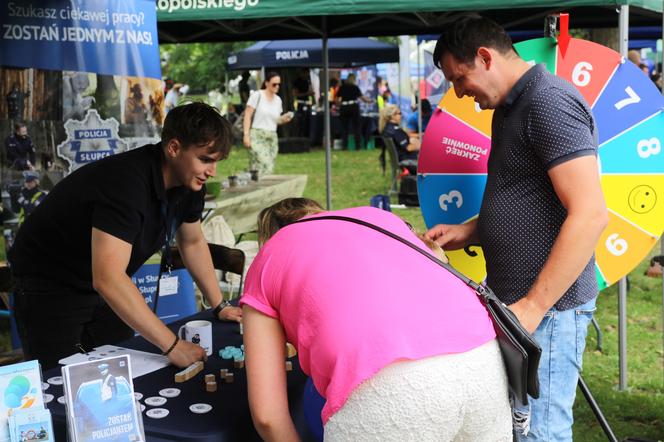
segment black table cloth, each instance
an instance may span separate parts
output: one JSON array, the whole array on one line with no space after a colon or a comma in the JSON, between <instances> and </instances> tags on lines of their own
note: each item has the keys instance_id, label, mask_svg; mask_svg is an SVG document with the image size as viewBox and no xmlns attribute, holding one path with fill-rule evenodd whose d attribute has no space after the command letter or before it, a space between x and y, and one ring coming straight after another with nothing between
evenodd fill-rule
<instances>
[{"instance_id":1,"label":"black table cloth","mask_svg":"<svg viewBox=\"0 0 664 442\"><path fill-rule=\"evenodd\" d=\"M253 426L248 404L245 368L237 369L233 367L233 360L223 360L218 354L218 350L230 345L238 347L242 344L238 323L224 323L211 319L209 312L200 312L168 326L175 331L187 321L195 319L211 320L213 327L213 353L208 359L203 370L188 382L174 383L174 375L182 369L170 366L134 379L134 391L144 394L140 402L144 404L144 399L153 396L158 396L161 389L172 387L180 389L182 394L175 398L167 398L167 402L160 407L169 409L169 415L161 419L153 419L141 413L147 441L217 442L226 441L261 441ZM302 400L306 377L300 369L297 357L292 358L293 370L287 373L289 403L291 414L302 439L309 442L315 440L306 425ZM46 405L52 411L56 440L66 441L65 430L66 426L65 407L55 400L63 394L62 386L52 385L44 392L54 395L55 399ZM135 337L118 345L122 347L156 353L158 349L141 337ZM204 374L215 374L218 388L216 392L205 392ZM208 403L214 408L206 414L195 414L189 410L189 406L196 403ZM221 381L219 373L223 367L234 373L234 382L228 384ZM44 380L61 375L60 367L43 373ZM146 411L156 407L147 406Z\"/></svg>"}]
</instances>

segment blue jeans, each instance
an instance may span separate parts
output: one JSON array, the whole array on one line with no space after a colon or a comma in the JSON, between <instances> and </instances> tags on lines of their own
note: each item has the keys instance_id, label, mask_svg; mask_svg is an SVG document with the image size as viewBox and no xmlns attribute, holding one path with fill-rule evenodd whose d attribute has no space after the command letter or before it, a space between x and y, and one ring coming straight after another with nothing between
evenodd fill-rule
<instances>
[{"instance_id":1,"label":"blue jeans","mask_svg":"<svg viewBox=\"0 0 664 442\"><path fill-rule=\"evenodd\" d=\"M535 339L543 349L538 372L540 385L540 397L536 399L529 398L529 405L515 407L515 414L527 413L530 409L530 431L526 437L515 428L516 440L521 442L530 441L572 441L572 427L573 421L572 408L574 403L579 373L582 367L582 360L588 327L595 309L596 298L573 309L559 311L553 308L548 312L534 333Z\"/></svg>"}]
</instances>

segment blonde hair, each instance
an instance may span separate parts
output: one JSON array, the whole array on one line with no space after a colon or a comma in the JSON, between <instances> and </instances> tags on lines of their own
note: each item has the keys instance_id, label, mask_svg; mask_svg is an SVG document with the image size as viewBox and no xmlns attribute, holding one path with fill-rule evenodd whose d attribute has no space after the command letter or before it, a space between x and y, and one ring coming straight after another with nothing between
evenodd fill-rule
<instances>
[{"instance_id":1,"label":"blonde hair","mask_svg":"<svg viewBox=\"0 0 664 442\"><path fill-rule=\"evenodd\" d=\"M308 215L319 213L324 211L323 207L314 200L306 198L286 198L262 210L258 216L258 241L260 248L282 228ZM437 258L446 263L449 262L444 250L436 243L425 236L414 231L411 226L413 231L433 253Z\"/></svg>"},{"instance_id":2,"label":"blonde hair","mask_svg":"<svg viewBox=\"0 0 664 442\"><path fill-rule=\"evenodd\" d=\"M399 109L397 105L391 104L385 104L380 111L379 126L379 133L382 133L384 129L387 124L391 119L395 112Z\"/></svg>"},{"instance_id":3,"label":"blonde hair","mask_svg":"<svg viewBox=\"0 0 664 442\"><path fill-rule=\"evenodd\" d=\"M305 198L286 198L262 210L258 216L258 240L260 248L280 229L298 220L307 215L323 212L324 210L321 205L317 202L311 199Z\"/></svg>"}]
</instances>

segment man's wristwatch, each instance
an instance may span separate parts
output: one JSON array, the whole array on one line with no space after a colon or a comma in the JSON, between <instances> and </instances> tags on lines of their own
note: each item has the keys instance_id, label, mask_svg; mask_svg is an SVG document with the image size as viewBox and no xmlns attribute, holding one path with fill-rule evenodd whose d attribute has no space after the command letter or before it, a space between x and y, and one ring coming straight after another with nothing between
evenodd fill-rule
<instances>
[{"instance_id":1,"label":"man's wristwatch","mask_svg":"<svg viewBox=\"0 0 664 442\"><path fill-rule=\"evenodd\" d=\"M219 313L226 307L231 305L231 301L225 300L227 301L222 301L219 305L212 310L212 316L217 319L219 318Z\"/></svg>"}]
</instances>

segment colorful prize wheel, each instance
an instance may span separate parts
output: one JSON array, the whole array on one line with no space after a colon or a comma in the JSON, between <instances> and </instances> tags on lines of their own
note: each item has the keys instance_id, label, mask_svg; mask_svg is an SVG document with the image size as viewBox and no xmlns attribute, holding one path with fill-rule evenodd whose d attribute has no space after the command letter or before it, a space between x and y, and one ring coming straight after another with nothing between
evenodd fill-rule
<instances>
[{"instance_id":1,"label":"colorful prize wheel","mask_svg":"<svg viewBox=\"0 0 664 442\"><path fill-rule=\"evenodd\" d=\"M596 272L600 288L605 288L623 277L645 258L664 229L664 155L661 144L664 139L664 99L650 79L636 66L609 48L584 40L572 39L563 58L554 38L541 38L516 44L517 51L527 62L545 64L548 70L568 80L577 87L591 107L598 127L600 165L602 186L609 211L609 224L601 236L596 251ZM458 99L452 89L444 95L425 132L418 167L418 192L424 220L428 227L441 223L465 223L477 217L486 181L487 162L490 148L492 110L479 110L472 98ZM484 258L480 247L472 247L448 253L451 263L474 280L481 281L485 276Z\"/></svg>"}]
</instances>

